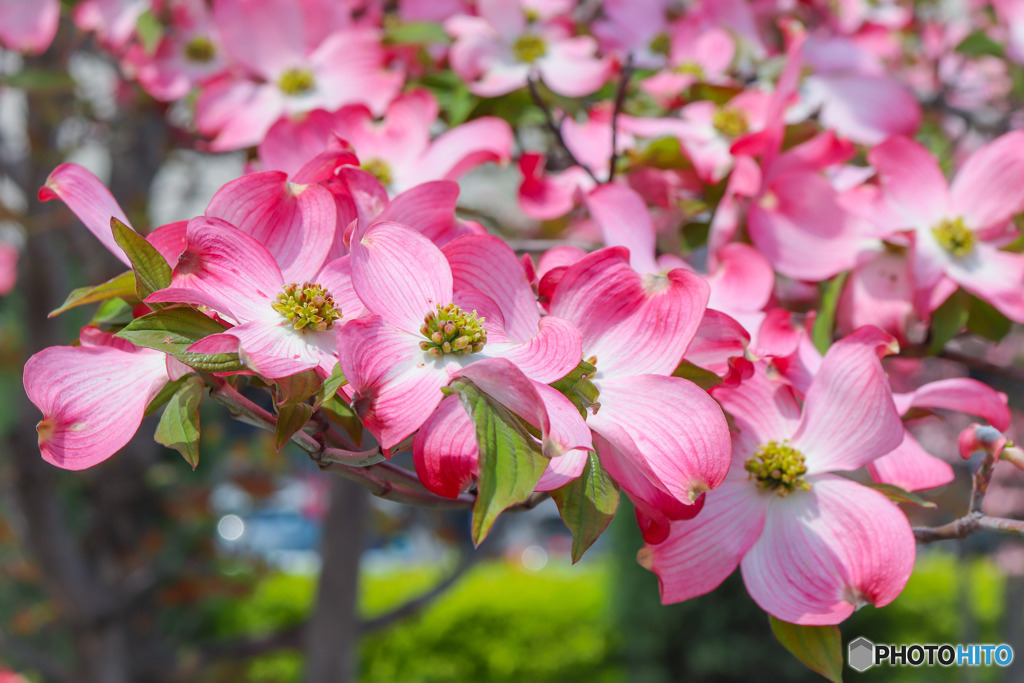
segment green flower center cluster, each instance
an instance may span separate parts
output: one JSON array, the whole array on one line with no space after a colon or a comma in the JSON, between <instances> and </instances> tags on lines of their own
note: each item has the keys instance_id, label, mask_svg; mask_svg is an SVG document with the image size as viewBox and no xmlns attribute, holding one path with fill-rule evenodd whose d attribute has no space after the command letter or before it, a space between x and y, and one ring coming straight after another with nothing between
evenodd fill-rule
<instances>
[{"instance_id":1,"label":"green flower center cluster","mask_svg":"<svg viewBox=\"0 0 1024 683\"><path fill-rule=\"evenodd\" d=\"M301 284L293 283L285 286L272 305L273 309L294 324L295 329L309 328L318 331L324 331L332 329L336 320L342 318L342 313L335 303L330 293L322 285L306 282Z\"/></svg>"},{"instance_id":2,"label":"green flower center cluster","mask_svg":"<svg viewBox=\"0 0 1024 683\"><path fill-rule=\"evenodd\" d=\"M426 315L420 331L429 341L420 342L420 348L433 357L440 357L445 354L467 355L483 350L487 340L487 334L483 325L485 318L477 316L476 310L468 314L455 304L451 303L443 306L438 303L436 312L431 312Z\"/></svg>"},{"instance_id":3,"label":"green flower center cluster","mask_svg":"<svg viewBox=\"0 0 1024 683\"><path fill-rule=\"evenodd\" d=\"M649 49L656 54L667 55L671 52L671 37L665 32L661 32L651 39L649 45Z\"/></svg>"},{"instance_id":4,"label":"green flower center cluster","mask_svg":"<svg viewBox=\"0 0 1024 683\"><path fill-rule=\"evenodd\" d=\"M932 233L943 248L956 257L963 257L968 255L973 251L976 239L974 233L965 225L961 216L954 219L944 219L932 229Z\"/></svg>"},{"instance_id":5,"label":"green flower center cluster","mask_svg":"<svg viewBox=\"0 0 1024 683\"><path fill-rule=\"evenodd\" d=\"M700 79L703 79L705 74L702 66L696 62L688 61L680 64L674 69L676 73L692 75ZM742 113L737 110L732 109L728 110L719 110L716 116L723 111L729 111L742 115ZM745 119L743 123L745 124Z\"/></svg>"},{"instance_id":6,"label":"green flower center cluster","mask_svg":"<svg viewBox=\"0 0 1024 683\"><path fill-rule=\"evenodd\" d=\"M798 450L789 445L788 440L778 441L772 440L759 446L752 457L745 462L744 468L756 481L760 488L772 490L781 497L785 497L796 490L809 490L812 486L802 478L807 471L805 456Z\"/></svg>"},{"instance_id":7,"label":"green flower center cluster","mask_svg":"<svg viewBox=\"0 0 1024 683\"><path fill-rule=\"evenodd\" d=\"M310 70L306 69L293 68L288 70L282 74L279 80L278 85L282 92L291 96L296 96L308 92L314 88L315 82L313 74Z\"/></svg>"},{"instance_id":8,"label":"green flower center cluster","mask_svg":"<svg viewBox=\"0 0 1024 683\"><path fill-rule=\"evenodd\" d=\"M717 110L713 116L712 127L723 135L730 138L734 138L747 132L749 128L749 124L745 113L741 110L729 107L724 107Z\"/></svg>"},{"instance_id":9,"label":"green flower center cluster","mask_svg":"<svg viewBox=\"0 0 1024 683\"><path fill-rule=\"evenodd\" d=\"M214 59L216 52L216 47L206 36L195 36L184 46L184 53L187 60L196 63L208 63Z\"/></svg>"},{"instance_id":10,"label":"green flower center cluster","mask_svg":"<svg viewBox=\"0 0 1024 683\"><path fill-rule=\"evenodd\" d=\"M388 163L379 159L373 158L364 161L361 165L361 169L366 171L376 177L382 184L386 186L390 185L393 179L391 169Z\"/></svg>"},{"instance_id":11,"label":"green flower center cluster","mask_svg":"<svg viewBox=\"0 0 1024 683\"><path fill-rule=\"evenodd\" d=\"M524 34L517 39L512 47L513 52L517 60L526 63L531 63L546 54L546 44L543 38L534 34Z\"/></svg>"}]
</instances>

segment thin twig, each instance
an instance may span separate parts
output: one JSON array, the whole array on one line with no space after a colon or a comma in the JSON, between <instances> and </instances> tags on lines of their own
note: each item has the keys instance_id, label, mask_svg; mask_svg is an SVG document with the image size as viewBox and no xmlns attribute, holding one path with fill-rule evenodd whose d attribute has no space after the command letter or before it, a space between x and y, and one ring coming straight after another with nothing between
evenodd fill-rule
<instances>
[{"instance_id":1,"label":"thin twig","mask_svg":"<svg viewBox=\"0 0 1024 683\"><path fill-rule=\"evenodd\" d=\"M947 348L942 349L938 354L932 354L925 345L911 345L901 349L900 356L910 358L922 358L931 356L957 363L974 370L988 374L1006 378L1024 384L1024 368L1013 366L1001 366L967 354Z\"/></svg>"},{"instance_id":2,"label":"thin twig","mask_svg":"<svg viewBox=\"0 0 1024 683\"><path fill-rule=\"evenodd\" d=\"M959 363L972 369L1010 379L1014 381L1024 383L1024 370L1013 366L1006 367L997 365L969 355L946 349L938 354L938 357L944 359Z\"/></svg>"},{"instance_id":3,"label":"thin twig","mask_svg":"<svg viewBox=\"0 0 1024 683\"><path fill-rule=\"evenodd\" d=\"M450 574L428 591L417 597L385 613L363 621L360 626L361 633L367 633L387 627L400 620L411 616L419 612L448 590L467 570L473 566L483 554L479 552L471 552L464 555L457 566Z\"/></svg>"},{"instance_id":4,"label":"thin twig","mask_svg":"<svg viewBox=\"0 0 1024 683\"><path fill-rule=\"evenodd\" d=\"M539 90L536 75L532 73L527 77L528 88L534 102L541 110L544 116L547 129L552 134L571 164L581 167L595 182L600 185L600 181L592 170L577 159L567 144L562 133L561 126L555 119L550 109L544 100Z\"/></svg>"},{"instance_id":5,"label":"thin twig","mask_svg":"<svg viewBox=\"0 0 1024 683\"><path fill-rule=\"evenodd\" d=\"M913 530L916 540L921 543L929 543L942 540L962 539L980 529L992 530L1024 535L1024 521L988 516L982 512L981 507L994 471L995 455L987 452L985 458L973 476L968 512L960 518L939 527L915 527Z\"/></svg>"},{"instance_id":6,"label":"thin twig","mask_svg":"<svg viewBox=\"0 0 1024 683\"><path fill-rule=\"evenodd\" d=\"M632 52L629 52L620 77L611 120L612 134L612 148L607 182L612 182L615 176L618 159L618 122L627 93L629 84L634 68L633 63L634 57Z\"/></svg>"},{"instance_id":7,"label":"thin twig","mask_svg":"<svg viewBox=\"0 0 1024 683\"><path fill-rule=\"evenodd\" d=\"M235 639L219 642L215 642L203 648L200 654L200 660L196 668L218 659L248 659L283 649L301 649L307 622L303 621L280 631L253 637Z\"/></svg>"}]
</instances>

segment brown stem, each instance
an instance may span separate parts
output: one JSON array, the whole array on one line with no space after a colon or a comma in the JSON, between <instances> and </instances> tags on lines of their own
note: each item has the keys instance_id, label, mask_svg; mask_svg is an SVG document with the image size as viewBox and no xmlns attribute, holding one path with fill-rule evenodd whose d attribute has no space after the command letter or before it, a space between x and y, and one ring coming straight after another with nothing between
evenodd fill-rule
<instances>
[{"instance_id":1,"label":"brown stem","mask_svg":"<svg viewBox=\"0 0 1024 683\"><path fill-rule=\"evenodd\" d=\"M618 122L626 96L630 80L634 69L633 65L634 53L629 53L621 74L614 105L611 122L612 130L612 149L607 182L612 182L616 173L616 168L619 156L617 147L618 139Z\"/></svg>"},{"instance_id":2,"label":"brown stem","mask_svg":"<svg viewBox=\"0 0 1024 683\"><path fill-rule=\"evenodd\" d=\"M601 184L593 170L579 161L568 146L563 136L560 124L555 119L550 109L544 100L539 90L536 75L532 73L527 78L529 92L534 102L541 110L544 116L547 129L551 133L571 164L581 167L597 184Z\"/></svg>"},{"instance_id":3,"label":"brown stem","mask_svg":"<svg viewBox=\"0 0 1024 683\"><path fill-rule=\"evenodd\" d=\"M1017 382L1024 384L1024 369L1017 368L1012 366L1008 367L1000 366L969 355L946 349L939 353L938 357L958 363L972 369L1010 379Z\"/></svg>"},{"instance_id":4,"label":"brown stem","mask_svg":"<svg viewBox=\"0 0 1024 683\"><path fill-rule=\"evenodd\" d=\"M988 516L980 510L994 471L995 457L992 453L987 453L984 459L973 476L971 494L967 513L958 519L937 527L915 527L913 530L916 540L921 543L929 543L942 540L962 539L980 529L992 530L1024 535L1024 521Z\"/></svg>"},{"instance_id":5,"label":"brown stem","mask_svg":"<svg viewBox=\"0 0 1024 683\"><path fill-rule=\"evenodd\" d=\"M324 442L301 430L292 435L292 441L309 454L322 470L343 476L358 483L375 495L399 503L420 507L447 509L463 509L472 507L476 498L466 494L451 499L438 496L423 488L414 474L389 462L382 462L361 466L347 463L364 462L380 451L351 451L327 447ZM276 425L276 417L240 394L234 387L217 377L205 375L206 380L211 384L210 397L226 406L240 420L262 429L274 432Z\"/></svg>"}]
</instances>

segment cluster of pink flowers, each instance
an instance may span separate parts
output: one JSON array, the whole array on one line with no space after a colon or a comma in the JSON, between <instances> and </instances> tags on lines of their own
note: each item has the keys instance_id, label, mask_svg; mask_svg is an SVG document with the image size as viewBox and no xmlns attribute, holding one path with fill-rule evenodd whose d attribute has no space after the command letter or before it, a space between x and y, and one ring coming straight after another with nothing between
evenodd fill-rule
<instances>
[{"instance_id":1,"label":"cluster of pink flowers","mask_svg":"<svg viewBox=\"0 0 1024 683\"><path fill-rule=\"evenodd\" d=\"M137 347L102 326L85 327L78 345L43 350L25 365L25 390L44 414L38 437L44 459L68 470L90 467L115 454L136 431L151 400L168 384L194 372L188 357L234 354L242 367L221 374L253 374L269 384L312 370L322 381L341 371L343 396L386 454L411 447L422 486L449 499L472 489L480 476L478 431L451 383L469 381L524 422L547 461L535 491L556 491L580 477L592 455L632 501L645 541L639 561L659 575L663 601L679 601L711 591L739 566L751 596L771 615L796 624L837 624L863 604L887 605L901 592L914 566L915 538L904 512L869 481L916 492L951 482L951 465L924 450L903 422L937 408L980 416L1001 433L1011 426L1006 396L971 379L948 378L895 394L881 358L935 335L932 317L960 289L1014 322L1024 322L1024 255L1004 249L1019 236L1011 218L1024 211L1024 132L1008 132L991 140L962 135L952 183L929 150L912 139L924 119L919 101L941 96L949 108L983 109L996 100L1004 74L985 71L986 60L940 47L963 41L962 25L916 17L910 3L861 1L784 3L705 0L679 8L666 0L400 1L397 19L374 1L192 0L85 0L74 17L120 59L124 71L155 98L178 101L195 92L195 125L214 151L256 148L252 171L219 189L203 216L157 228L145 237L171 270L169 285L139 296L135 319L167 305L201 311L217 329L177 354ZM562 243L532 258L456 212L460 177L480 164L513 162L521 172L518 195L521 212L587 249ZM101 181L77 165L56 168L39 197L63 200L116 257L133 266L111 233L110 218L129 222ZM991 13L978 2L965 26L988 30L1014 60L1024 55L1024 15L1013 2L996 2ZM513 135L512 125L527 91L561 103L549 122L563 148ZM447 65L481 114L460 125L424 85ZM819 288L834 282L837 342L814 345L811 336ZM388 36L401 23L440 27L417 47ZM162 17L162 33L148 45L133 29L143 11ZM917 30L923 35L920 54L906 54L900 39ZM955 129L963 116L941 110L937 126ZM695 224L707 230L706 244L691 244Z\"/></svg>"}]
</instances>

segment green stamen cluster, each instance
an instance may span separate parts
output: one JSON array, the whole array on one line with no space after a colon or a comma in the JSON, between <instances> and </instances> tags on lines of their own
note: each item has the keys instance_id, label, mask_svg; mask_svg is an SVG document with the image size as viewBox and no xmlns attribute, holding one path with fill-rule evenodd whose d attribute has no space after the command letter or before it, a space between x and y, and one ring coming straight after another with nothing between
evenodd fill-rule
<instances>
[{"instance_id":1,"label":"green stamen cluster","mask_svg":"<svg viewBox=\"0 0 1024 683\"><path fill-rule=\"evenodd\" d=\"M975 243L975 234L965 225L961 216L954 219L944 219L931 230L933 234L942 247L956 257L963 257L968 255L973 251Z\"/></svg>"},{"instance_id":2,"label":"green stamen cluster","mask_svg":"<svg viewBox=\"0 0 1024 683\"><path fill-rule=\"evenodd\" d=\"M206 63L212 61L216 53L216 47L206 36L195 36L184 46L184 53L187 60L196 63Z\"/></svg>"},{"instance_id":3,"label":"green stamen cluster","mask_svg":"<svg viewBox=\"0 0 1024 683\"><path fill-rule=\"evenodd\" d=\"M531 63L546 54L546 44L543 38L534 34L524 34L517 39L512 47L513 52L517 60L527 63Z\"/></svg>"},{"instance_id":4,"label":"green stamen cluster","mask_svg":"<svg viewBox=\"0 0 1024 683\"><path fill-rule=\"evenodd\" d=\"M693 75L699 79L703 79L705 74L701 65L695 62L683 62L673 69L676 73ZM728 110L739 114L743 114L737 110ZM726 110L720 110L720 112Z\"/></svg>"},{"instance_id":5,"label":"green stamen cluster","mask_svg":"<svg viewBox=\"0 0 1024 683\"><path fill-rule=\"evenodd\" d=\"M807 471L804 455L798 450L789 445L788 440L780 442L772 440L759 446L752 457L745 462L744 468L755 479L760 488L771 490L781 497L785 497L796 490L809 490L812 486L802 478Z\"/></svg>"},{"instance_id":6,"label":"green stamen cluster","mask_svg":"<svg viewBox=\"0 0 1024 683\"><path fill-rule=\"evenodd\" d=\"M393 179L390 167L386 162L372 157L361 164L361 168L376 177L382 184L386 186L390 185Z\"/></svg>"},{"instance_id":7,"label":"green stamen cluster","mask_svg":"<svg viewBox=\"0 0 1024 683\"><path fill-rule=\"evenodd\" d=\"M485 318L478 316L475 310L471 313L465 313L457 304L438 305L436 313L432 311L426 315L420 331L429 341L420 342L420 348L433 357L440 357L445 354L467 355L483 350L487 340L487 334L483 325Z\"/></svg>"},{"instance_id":8,"label":"green stamen cluster","mask_svg":"<svg viewBox=\"0 0 1024 683\"><path fill-rule=\"evenodd\" d=\"M320 285L307 282L300 284L293 283L285 286L272 305L273 309L294 324L295 329L309 328L318 331L324 331L332 329L336 320L341 318L342 314L328 291Z\"/></svg>"},{"instance_id":9,"label":"green stamen cluster","mask_svg":"<svg viewBox=\"0 0 1024 683\"><path fill-rule=\"evenodd\" d=\"M283 73L279 80L278 85L281 91L290 96L301 95L313 89L315 85L314 77L311 71L307 69L292 68Z\"/></svg>"},{"instance_id":10,"label":"green stamen cluster","mask_svg":"<svg viewBox=\"0 0 1024 683\"><path fill-rule=\"evenodd\" d=\"M735 108L725 107L717 110L713 116L712 123L713 128L727 137L734 138L747 132L749 128L748 122L744 112Z\"/></svg>"},{"instance_id":11,"label":"green stamen cluster","mask_svg":"<svg viewBox=\"0 0 1024 683\"><path fill-rule=\"evenodd\" d=\"M671 49L671 40L668 34L663 32L655 36L649 43L649 49L656 54L668 55Z\"/></svg>"}]
</instances>

